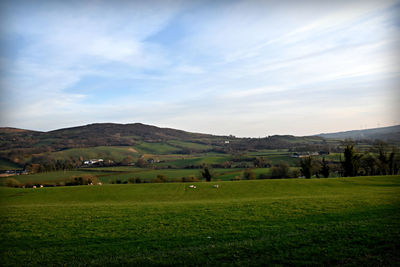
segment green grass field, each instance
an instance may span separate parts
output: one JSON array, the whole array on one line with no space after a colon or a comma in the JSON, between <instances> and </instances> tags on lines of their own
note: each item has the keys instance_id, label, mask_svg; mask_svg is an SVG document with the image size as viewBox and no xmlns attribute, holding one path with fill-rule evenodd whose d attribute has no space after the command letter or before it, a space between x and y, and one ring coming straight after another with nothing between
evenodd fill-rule
<instances>
[{"instance_id":1,"label":"green grass field","mask_svg":"<svg viewBox=\"0 0 400 267\"><path fill-rule=\"evenodd\" d=\"M33 183L45 183L54 184L63 182L75 176L83 176L88 175L97 177L98 180L103 183L110 183L119 180L122 182L126 181L130 178L139 178L143 181L150 181L158 175L166 175L169 180L178 179L184 177L196 177L200 179L201 177L200 169L162 169L158 170L124 166L117 167L109 167L87 168L83 168L75 170L49 172L24 175L10 176L23 184L27 182ZM236 177L243 177L244 169L236 168L232 169L226 168L217 168L213 170L214 176L213 180L219 180L228 181L233 179ZM253 170L257 175L262 174L270 174L270 168L258 168ZM6 179L11 177L2 177L0 180L0 185L2 185Z\"/></svg>"},{"instance_id":2,"label":"green grass field","mask_svg":"<svg viewBox=\"0 0 400 267\"><path fill-rule=\"evenodd\" d=\"M55 265L78 266L164 265L173 266L196 266L302 265L397 266L400 260L400 176L315 179L264 180L232 182L218 182L219 188L212 188L214 183L196 183L197 189L192 189L182 183L87 186L28 189L0 188L0 261L2 266Z\"/></svg>"}]
</instances>

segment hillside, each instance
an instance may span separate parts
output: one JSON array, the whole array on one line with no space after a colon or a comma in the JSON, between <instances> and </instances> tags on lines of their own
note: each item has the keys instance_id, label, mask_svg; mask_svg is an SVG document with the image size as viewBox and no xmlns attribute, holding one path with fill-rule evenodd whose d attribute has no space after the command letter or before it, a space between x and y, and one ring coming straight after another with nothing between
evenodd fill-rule
<instances>
[{"instance_id":1,"label":"hillside","mask_svg":"<svg viewBox=\"0 0 400 267\"><path fill-rule=\"evenodd\" d=\"M222 146L229 143L229 146L237 149L244 149L255 148L264 146L280 148L286 145L299 143L322 142L324 139L317 137L297 137L289 135L276 135L263 138L237 138L233 136L219 136L208 134L193 133L169 128L163 128L139 123L129 124L101 123L62 129L46 132L32 131L13 128L0 128L0 150L7 150L15 148L35 148L46 147L47 150L60 150L72 148L82 148L102 146L130 146L135 145L141 142L152 143L159 143L171 141L191 142L201 144L217 146Z\"/></svg>"},{"instance_id":2,"label":"hillside","mask_svg":"<svg viewBox=\"0 0 400 267\"><path fill-rule=\"evenodd\" d=\"M299 137L288 135L276 135L260 138L239 138L232 136L219 136L208 134L193 133L169 128L163 128L139 123L127 124L103 123L97 123L88 125L62 129L45 132L26 130L14 128L0 128L0 170L23 168L27 164L40 164L44 165L50 162L54 164L58 161L68 162L69 166L80 166L84 160L99 158L118 163L128 164L145 155L147 159L161 155L169 155L168 161L180 166L174 159L183 155L195 155L199 154L199 157L213 157L212 153L235 155L273 149L284 149L289 152L301 152L320 151L341 152L343 144L341 140L348 138L359 139L354 136L368 137L373 140L379 137L383 140L400 140L400 126L376 129L329 134L322 134L318 136L311 136ZM364 145L370 146L374 141L362 141ZM228 161L231 157L224 157L223 162L214 162L219 164ZM205 153L211 153L210 155L200 155ZM187 158L184 162L189 162Z\"/></svg>"},{"instance_id":3,"label":"hillside","mask_svg":"<svg viewBox=\"0 0 400 267\"><path fill-rule=\"evenodd\" d=\"M364 140L379 140L395 142L400 142L400 125L395 125L397 126L384 127L368 129L347 131L332 133L323 133L316 136L328 139L338 139L345 140L343 139Z\"/></svg>"},{"instance_id":4,"label":"hillside","mask_svg":"<svg viewBox=\"0 0 400 267\"><path fill-rule=\"evenodd\" d=\"M132 124L124 124L103 123L62 129L46 132L30 131L11 128L0 128L0 149L43 147L46 146L53 150L82 147L111 146L116 146L133 145L136 141L155 142L161 142L169 140L183 140L198 141L203 139L212 140L217 137L211 135L190 133L184 131L166 128L162 128L138 123Z\"/></svg>"}]
</instances>

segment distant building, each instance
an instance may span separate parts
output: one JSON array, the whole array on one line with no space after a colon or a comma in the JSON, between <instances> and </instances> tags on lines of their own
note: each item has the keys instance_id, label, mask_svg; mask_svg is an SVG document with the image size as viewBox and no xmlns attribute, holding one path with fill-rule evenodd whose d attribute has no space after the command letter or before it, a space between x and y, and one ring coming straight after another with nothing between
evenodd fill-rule
<instances>
[{"instance_id":1,"label":"distant building","mask_svg":"<svg viewBox=\"0 0 400 267\"><path fill-rule=\"evenodd\" d=\"M316 156L320 154L317 152L304 152L300 153L294 152L296 153L293 153L291 157L294 158L303 158L311 156Z\"/></svg>"},{"instance_id":2,"label":"distant building","mask_svg":"<svg viewBox=\"0 0 400 267\"><path fill-rule=\"evenodd\" d=\"M151 158L147 160L147 163L150 164L159 163L160 161L161 160Z\"/></svg>"},{"instance_id":3,"label":"distant building","mask_svg":"<svg viewBox=\"0 0 400 267\"><path fill-rule=\"evenodd\" d=\"M84 161L84 165L92 165L100 163L104 161L103 159L91 159L87 161Z\"/></svg>"}]
</instances>

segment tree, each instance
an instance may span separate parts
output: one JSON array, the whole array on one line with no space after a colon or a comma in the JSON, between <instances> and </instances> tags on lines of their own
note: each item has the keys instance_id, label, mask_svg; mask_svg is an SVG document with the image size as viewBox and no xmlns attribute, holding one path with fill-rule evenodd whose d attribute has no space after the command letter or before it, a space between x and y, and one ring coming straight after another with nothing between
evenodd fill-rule
<instances>
[{"instance_id":1,"label":"tree","mask_svg":"<svg viewBox=\"0 0 400 267\"><path fill-rule=\"evenodd\" d=\"M307 178L311 178L312 174L312 163L313 165L312 159L311 157L307 157L303 159L302 158L300 162L301 170L302 175L306 177Z\"/></svg>"},{"instance_id":2,"label":"tree","mask_svg":"<svg viewBox=\"0 0 400 267\"><path fill-rule=\"evenodd\" d=\"M143 158L139 158L136 163L136 166L141 168L146 166L146 163L144 159Z\"/></svg>"},{"instance_id":3,"label":"tree","mask_svg":"<svg viewBox=\"0 0 400 267\"><path fill-rule=\"evenodd\" d=\"M377 165L377 160L374 156L369 153L365 153L361 159L360 166L363 171L363 174L366 175L373 175L377 174L377 169L378 163Z\"/></svg>"},{"instance_id":4,"label":"tree","mask_svg":"<svg viewBox=\"0 0 400 267\"><path fill-rule=\"evenodd\" d=\"M386 143L380 143L375 146L376 147L378 151L377 162L378 170L379 174L384 175L390 175L397 174L399 167L398 152L397 150L394 146L389 154L388 149L389 151L389 149Z\"/></svg>"},{"instance_id":5,"label":"tree","mask_svg":"<svg viewBox=\"0 0 400 267\"><path fill-rule=\"evenodd\" d=\"M121 162L121 165L125 165L123 166L130 165L133 161L134 163L134 158L132 156L128 155L128 156L124 158Z\"/></svg>"},{"instance_id":6,"label":"tree","mask_svg":"<svg viewBox=\"0 0 400 267\"><path fill-rule=\"evenodd\" d=\"M211 171L209 167L205 165L204 165L202 170L201 172L201 176L206 179L207 182L210 182L212 178L212 176L213 176Z\"/></svg>"},{"instance_id":7,"label":"tree","mask_svg":"<svg viewBox=\"0 0 400 267\"><path fill-rule=\"evenodd\" d=\"M327 161L326 162L325 158L324 156L321 162L321 167L320 172L323 177L328 178L330 173L330 168Z\"/></svg>"},{"instance_id":8,"label":"tree","mask_svg":"<svg viewBox=\"0 0 400 267\"><path fill-rule=\"evenodd\" d=\"M347 145L344 151L344 161L341 162L343 171L343 176L347 177L350 176L357 176L360 165L360 163L361 155L357 155L355 151L354 150L354 146L352 145Z\"/></svg>"}]
</instances>

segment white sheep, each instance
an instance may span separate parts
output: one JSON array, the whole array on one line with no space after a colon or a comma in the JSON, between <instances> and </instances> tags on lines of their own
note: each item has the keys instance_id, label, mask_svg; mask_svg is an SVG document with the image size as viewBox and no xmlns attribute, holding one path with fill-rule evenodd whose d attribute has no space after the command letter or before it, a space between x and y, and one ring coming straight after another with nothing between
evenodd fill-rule
<instances>
[{"instance_id":1,"label":"white sheep","mask_svg":"<svg viewBox=\"0 0 400 267\"><path fill-rule=\"evenodd\" d=\"M35 185L32 187L36 189L37 188Z\"/></svg>"},{"instance_id":2,"label":"white sheep","mask_svg":"<svg viewBox=\"0 0 400 267\"><path fill-rule=\"evenodd\" d=\"M196 188L196 186L194 185L190 185L189 188Z\"/></svg>"},{"instance_id":3,"label":"white sheep","mask_svg":"<svg viewBox=\"0 0 400 267\"><path fill-rule=\"evenodd\" d=\"M219 185L217 184L212 186L215 188L219 188Z\"/></svg>"},{"instance_id":4,"label":"white sheep","mask_svg":"<svg viewBox=\"0 0 400 267\"><path fill-rule=\"evenodd\" d=\"M40 184L40 188L43 188L45 186L41 185Z\"/></svg>"}]
</instances>

